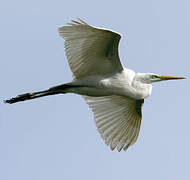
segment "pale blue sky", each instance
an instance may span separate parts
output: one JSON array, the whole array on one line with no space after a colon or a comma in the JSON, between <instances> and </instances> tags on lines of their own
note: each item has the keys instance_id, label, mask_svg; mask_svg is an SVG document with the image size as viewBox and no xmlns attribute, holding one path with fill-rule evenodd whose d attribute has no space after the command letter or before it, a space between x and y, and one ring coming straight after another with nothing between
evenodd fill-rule
<instances>
[{"instance_id":1,"label":"pale blue sky","mask_svg":"<svg viewBox=\"0 0 190 180\"><path fill-rule=\"evenodd\" d=\"M189 114L190 90L189 78L185 80L165 82L154 84L152 96L145 100L143 111L143 117L140 134L136 144L129 148L127 152L112 152L104 143L96 129L92 113L84 101L80 96L69 94L43 98L11 105L3 104L2 100L22 93L41 90L70 81L72 77L64 52L64 40L58 36L57 28L78 17L83 19L90 24L115 30L123 35L120 44L120 56L122 64L138 72L152 72L160 74L190 77L190 0L164 0L106 1L100 0L92 1L88 0L80 1L53 0L55 1L35 0L30 1L22 0L7 0L0 3L0 68L1 93L0 114L0 180L53 180L99 179L120 180L129 179L136 180L159 179L190 180L190 140L190 118Z\"/></svg>"}]
</instances>

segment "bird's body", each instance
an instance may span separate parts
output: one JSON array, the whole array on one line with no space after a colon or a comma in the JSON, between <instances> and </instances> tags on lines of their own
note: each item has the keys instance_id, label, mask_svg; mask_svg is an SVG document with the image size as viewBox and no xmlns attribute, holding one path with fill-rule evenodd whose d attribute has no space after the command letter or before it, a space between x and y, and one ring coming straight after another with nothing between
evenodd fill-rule
<instances>
[{"instance_id":1,"label":"bird's body","mask_svg":"<svg viewBox=\"0 0 190 180\"><path fill-rule=\"evenodd\" d=\"M144 102L144 99L151 95L152 87L151 83L163 80L176 79L185 79L181 77L160 76L152 73L136 73L132 70L123 68L120 61L118 51L118 46L121 36L117 33L109 30L97 28L90 26L80 19L78 21L74 21L68 26L64 26L59 29L60 36L65 39L65 49L70 68L73 73L74 77L71 82L50 88L48 90L23 94L5 101L7 103L13 103L55 94L75 93L76 94L82 95L94 113L94 118L97 128L105 142L112 150L117 147L117 151L126 150L131 145L135 143L139 133L142 115L141 109Z\"/></svg>"},{"instance_id":2,"label":"bird's body","mask_svg":"<svg viewBox=\"0 0 190 180\"><path fill-rule=\"evenodd\" d=\"M75 86L75 88L71 88L66 90L67 93L74 93L82 95L95 96L93 97L103 96L116 95L125 96L134 99L138 100L140 99L144 99L150 95L152 89L152 85L148 84L142 83L140 78L138 77L140 73L135 73L135 72L129 69L124 68L122 71L114 74L102 76L98 76L94 75L80 78L79 79L75 79L70 83L68 84ZM80 86L76 88L77 85Z\"/></svg>"}]
</instances>

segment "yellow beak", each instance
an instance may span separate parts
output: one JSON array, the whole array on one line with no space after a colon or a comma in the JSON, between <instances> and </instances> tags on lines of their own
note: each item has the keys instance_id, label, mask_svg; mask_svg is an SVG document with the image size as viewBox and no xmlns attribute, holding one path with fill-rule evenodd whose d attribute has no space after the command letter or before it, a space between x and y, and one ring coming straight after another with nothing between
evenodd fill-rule
<instances>
[{"instance_id":1,"label":"yellow beak","mask_svg":"<svg viewBox=\"0 0 190 180\"><path fill-rule=\"evenodd\" d=\"M172 80L185 79L184 77L180 77L172 76L161 76L159 77L163 80Z\"/></svg>"}]
</instances>

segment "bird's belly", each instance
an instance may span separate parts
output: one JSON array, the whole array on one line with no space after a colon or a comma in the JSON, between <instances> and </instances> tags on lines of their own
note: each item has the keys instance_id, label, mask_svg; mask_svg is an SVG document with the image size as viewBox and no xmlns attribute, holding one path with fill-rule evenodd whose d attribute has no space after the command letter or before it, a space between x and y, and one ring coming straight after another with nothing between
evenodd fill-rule
<instances>
[{"instance_id":1,"label":"bird's belly","mask_svg":"<svg viewBox=\"0 0 190 180\"><path fill-rule=\"evenodd\" d=\"M102 79L100 83L102 88L106 90L106 92L112 95L116 95L127 96L127 97L135 99L134 89L131 86L131 85L124 81L122 81L119 79L111 78L107 78L109 79Z\"/></svg>"},{"instance_id":2,"label":"bird's belly","mask_svg":"<svg viewBox=\"0 0 190 180\"><path fill-rule=\"evenodd\" d=\"M112 95L119 95L128 97L134 99L138 100L147 98L151 93L151 86L147 88L140 90L137 89L132 86L129 81L123 81L119 79L115 80L116 79L105 79L101 81L103 82L102 83L103 89L106 89L106 92Z\"/></svg>"},{"instance_id":3,"label":"bird's belly","mask_svg":"<svg viewBox=\"0 0 190 180\"><path fill-rule=\"evenodd\" d=\"M120 74L122 75L118 75L111 77L106 78L97 76L86 77L78 79L75 79L70 83L76 87L72 88L69 88L67 93L73 93L82 95L95 96L93 97L104 96L115 95L126 96L130 98L140 100L138 99L143 99L148 96L147 95L141 91L136 91L136 90L131 84L131 80L128 80L126 76L125 78L125 74Z\"/></svg>"}]
</instances>

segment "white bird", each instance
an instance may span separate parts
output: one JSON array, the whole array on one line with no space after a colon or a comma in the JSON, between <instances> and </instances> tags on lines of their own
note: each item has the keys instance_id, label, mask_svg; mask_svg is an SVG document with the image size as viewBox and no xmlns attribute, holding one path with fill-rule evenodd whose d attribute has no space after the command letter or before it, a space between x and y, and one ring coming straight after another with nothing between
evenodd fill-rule
<instances>
[{"instance_id":1,"label":"white bird","mask_svg":"<svg viewBox=\"0 0 190 180\"><path fill-rule=\"evenodd\" d=\"M78 21L73 21L66 26L59 28L60 36L64 38L65 42L65 49L70 68L74 77L71 82L50 88L48 90L30 93L22 94L5 101L5 103L13 103L55 94L75 93L76 94L82 95L94 113L94 119L98 130L106 144L110 146L111 150L117 149L118 151L127 150L128 147L136 142L139 132L141 123L142 115L141 109L144 102L144 99L151 95L152 87L151 83L164 80L177 79L185 79L182 77L162 76L154 73L136 73L132 70L124 68L121 64L118 52L118 46L121 36L117 33L110 30L96 28L89 25L79 18Z\"/></svg>"}]
</instances>

